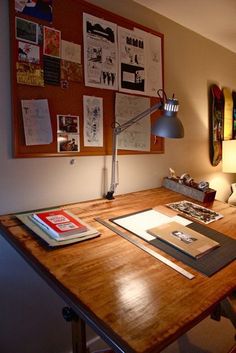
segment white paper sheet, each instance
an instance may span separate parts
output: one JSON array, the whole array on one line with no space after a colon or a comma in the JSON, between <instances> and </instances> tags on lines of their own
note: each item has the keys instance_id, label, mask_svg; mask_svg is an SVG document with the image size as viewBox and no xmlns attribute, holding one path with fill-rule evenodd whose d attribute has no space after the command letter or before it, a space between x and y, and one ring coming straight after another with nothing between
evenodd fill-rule
<instances>
[{"instance_id":1,"label":"white paper sheet","mask_svg":"<svg viewBox=\"0 0 236 353\"><path fill-rule=\"evenodd\" d=\"M128 216L123 216L125 217L113 220L113 222L133 233L148 241L155 239L156 238L146 232L147 230L170 222L175 221L183 225L191 224L191 221L187 220L184 223L185 219L179 216L170 217L152 209L145 211L141 212Z\"/></svg>"},{"instance_id":2,"label":"white paper sheet","mask_svg":"<svg viewBox=\"0 0 236 353\"><path fill-rule=\"evenodd\" d=\"M99 88L103 88L116 90L118 86L117 81L117 25L111 22L106 21L100 18L84 13L83 16L83 27L84 49L84 63L85 85Z\"/></svg>"},{"instance_id":3,"label":"white paper sheet","mask_svg":"<svg viewBox=\"0 0 236 353\"><path fill-rule=\"evenodd\" d=\"M128 128L118 135L118 148L127 150L150 151L150 130L151 132L150 115L142 119ZM145 97L126 95L127 94L116 93L115 112L116 122L122 124L132 118L136 116L146 110L150 107L150 99Z\"/></svg>"},{"instance_id":4,"label":"white paper sheet","mask_svg":"<svg viewBox=\"0 0 236 353\"><path fill-rule=\"evenodd\" d=\"M141 94L145 94L145 69L145 38L140 34L122 27L118 27L119 58L119 91L130 93Z\"/></svg>"},{"instance_id":5,"label":"white paper sheet","mask_svg":"<svg viewBox=\"0 0 236 353\"><path fill-rule=\"evenodd\" d=\"M162 45L160 37L151 33L135 28L135 33L137 33L145 38L145 68L146 66L145 75L145 95L157 97L157 91L163 88L162 65Z\"/></svg>"},{"instance_id":6,"label":"white paper sheet","mask_svg":"<svg viewBox=\"0 0 236 353\"><path fill-rule=\"evenodd\" d=\"M61 42L61 59L72 62L76 63L81 64L81 46L77 44L63 40Z\"/></svg>"},{"instance_id":7,"label":"white paper sheet","mask_svg":"<svg viewBox=\"0 0 236 353\"><path fill-rule=\"evenodd\" d=\"M36 99L32 100L21 100L22 107L22 111L24 128L25 139L26 145L38 145L49 144L53 141L51 123L49 110L48 101L47 99Z\"/></svg>"}]
</instances>

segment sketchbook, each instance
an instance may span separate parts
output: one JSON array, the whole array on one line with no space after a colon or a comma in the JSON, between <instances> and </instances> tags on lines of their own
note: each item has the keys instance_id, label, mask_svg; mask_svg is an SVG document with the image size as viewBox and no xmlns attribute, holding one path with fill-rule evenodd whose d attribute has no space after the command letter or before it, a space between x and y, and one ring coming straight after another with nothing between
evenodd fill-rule
<instances>
[{"instance_id":1,"label":"sketchbook","mask_svg":"<svg viewBox=\"0 0 236 353\"><path fill-rule=\"evenodd\" d=\"M160 239L165 242L166 242L187 254L195 258L198 258L208 253L221 245L219 243L203 235L196 231L182 225L176 222L169 222L171 223L164 224L147 230L148 233Z\"/></svg>"}]
</instances>

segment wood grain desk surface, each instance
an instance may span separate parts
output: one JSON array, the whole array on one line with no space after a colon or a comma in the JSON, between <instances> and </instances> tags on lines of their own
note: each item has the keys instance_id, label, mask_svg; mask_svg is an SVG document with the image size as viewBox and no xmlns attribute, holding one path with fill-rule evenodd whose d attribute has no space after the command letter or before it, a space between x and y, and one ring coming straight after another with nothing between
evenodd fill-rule
<instances>
[{"instance_id":1,"label":"wood grain desk surface","mask_svg":"<svg viewBox=\"0 0 236 353\"><path fill-rule=\"evenodd\" d=\"M109 337L110 342L118 345L125 353L130 352L158 352L209 314L216 304L236 288L236 260L211 277L207 277L192 269L157 249L158 252L193 273L196 277L192 280L187 279L94 220L95 216L106 219L181 200L189 198L164 188L159 188L118 196L111 202L104 199L63 206L89 223L101 232L101 237L54 250L48 250L40 245L29 230L12 215L5 215L0 217L1 233L30 264L67 302L84 319L103 337ZM208 226L236 239L236 208L215 200L211 205L205 205L223 214L225 217ZM142 241L148 246L153 247Z\"/></svg>"}]
</instances>

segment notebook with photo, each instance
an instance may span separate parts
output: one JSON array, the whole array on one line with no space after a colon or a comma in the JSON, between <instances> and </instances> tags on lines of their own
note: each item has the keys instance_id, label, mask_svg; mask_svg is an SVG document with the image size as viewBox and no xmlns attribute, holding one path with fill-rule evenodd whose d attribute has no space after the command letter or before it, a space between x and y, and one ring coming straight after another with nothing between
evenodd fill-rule
<instances>
[{"instance_id":1,"label":"notebook with photo","mask_svg":"<svg viewBox=\"0 0 236 353\"><path fill-rule=\"evenodd\" d=\"M170 222L147 230L148 233L169 244L192 257L198 258L206 254L221 245L219 243L207 237L200 233L180 224L176 222Z\"/></svg>"}]
</instances>

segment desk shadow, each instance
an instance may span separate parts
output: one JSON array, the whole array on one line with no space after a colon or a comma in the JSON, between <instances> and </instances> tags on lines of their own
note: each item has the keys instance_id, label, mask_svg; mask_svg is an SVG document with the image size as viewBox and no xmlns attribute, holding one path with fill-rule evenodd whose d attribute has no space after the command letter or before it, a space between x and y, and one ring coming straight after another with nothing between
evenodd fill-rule
<instances>
[{"instance_id":1,"label":"desk shadow","mask_svg":"<svg viewBox=\"0 0 236 353\"><path fill-rule=\"evenodd\" d=\"M177 341L179 349L179 353L212 353L211 351L203 349L196 345L192 344L189 340L188 336L186 335L182 335Z\"/></svg>"}]
</instances>

